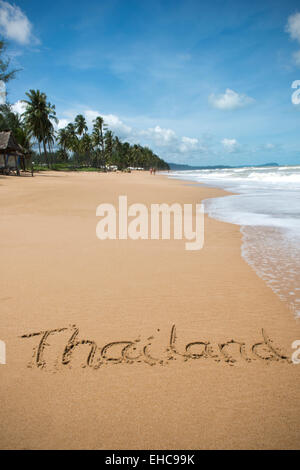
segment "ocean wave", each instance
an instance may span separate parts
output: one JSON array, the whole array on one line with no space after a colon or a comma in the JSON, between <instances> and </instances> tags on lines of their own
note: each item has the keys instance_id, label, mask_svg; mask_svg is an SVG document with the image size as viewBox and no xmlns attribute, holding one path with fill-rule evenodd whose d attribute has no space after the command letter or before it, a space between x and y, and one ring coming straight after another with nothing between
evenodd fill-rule
<instances>
[{"instance_id":1,"label":"ocean wave","mask_svg":"<svg viewBox=\"0 0 300 470\"><path fill-rule=\"evenodd\" d=\"M300 314L299 310L300 300L300 287L299 283L300 269L300 166L284 167L261 168L249 167L233 169L201 170L173 172L170 177L183 180L188 180L222 188L236 194L224 197L209 199L204 201L206 213L211 217L222 221L240 225L243 235L242 253L245 259L279 296L288 303L296 314Z\"/></svg>"}]
</instances>

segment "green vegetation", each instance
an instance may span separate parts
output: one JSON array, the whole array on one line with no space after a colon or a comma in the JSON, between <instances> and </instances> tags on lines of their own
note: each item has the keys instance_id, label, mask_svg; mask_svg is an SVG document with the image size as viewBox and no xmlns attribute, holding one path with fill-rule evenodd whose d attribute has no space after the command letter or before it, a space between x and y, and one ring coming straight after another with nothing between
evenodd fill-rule
<instances>
[{"instance_id":1,"label":"green vegetation","mask_svg":"<svg viewBox=\"0 0 300 470\"><path fill-rule=\"evenodd\" d=\"M169 169L168 164L161 159L149 148L136 144L132 145L127 142L123 142L108 129L102 117L98 116L93 122L92 132L88 134L88 127L84 116L80 114L76 116L74 122L68 124L65 128L55 131L54 124L58 122L54 105L47 101L47 95L37 90L30 90L26 95L28 99L23 101L27 107L21 116L14 112L9 104L0 105L0 130L11 129L20 145L27 151L31 151L36 170L44 170L48 169L63 170L104 171L115 169L124 170L128 168L135 168L148 169L152 167L159 169ZM34 146L38 148L38 151L34 150Z\"/></svg>"},{"instance_id":2,"label":"green vegetation","mask_svg":"<svg viewBox=\"0 0 300 470\"><path fill-rule=\"evenodd\" d=\"M6 44L4 40L0 40L0 81L6 83L10 80L13 79L18 71L19 70L15 69L10 70L10 61L9 59L5 57Z\"/></svg>"},{"instance_id":3,"label":"green vegetation","mask_svg":"<svg viewBox=\"0 0 300 470\"><path fill-rule=\"evenodd\" d=\"M41 152L41 143L43 146L44 154L48 167L50 167L50 160L48 155L51 151L55 142L55 133L53 123L52 121L58 123L58 119L56 117L55 106L48 102L47 101L46 93L42 93L38 90L31 90L25 94L29 99L22 102L26 105L26 109L22 116L25 128L28 132L30 137L37 140L40 154Z\"/></svg>"},{"instance_id":4,"label":"green vegetation","mask_svg":"<svg viewBox=\"0 0 300 470\"><path fill-rule=\"evenodd\" d=\"M123 142L108 129L102 117L98 116L93 122L93 129L89 135L88 128L85 118L80 114L75 117L74 123L70 123L64 128L59 130L57 134L57 141L58 149L52 154L51 161L51 166L56 163L63 163L67 164L74 169L91 168L98 170L104 170L115 167L121 170L131 167L148 169L151 167L155 167L159 169L168 169L168 164L154 154L151 149L136 144L132 145L127 142ZM39 163L45 163L44 155L40 154L37 158Z\"/></svg>"},{"instance_id":5,"label":"green vegetation","mask_svg":"<svg viewBox=\"0 0 300 470\"><path fill-rule=\"evenodd\" d=\"M0 104L0 131L7 130L12 130L17 141L25 150L30 150L31 146L29 131L28 130L20 116L12 111L10 104ZM0 81L6 84L12 79L13 79L18 71L17 69L10 69L10 61L5 57L6 43L0 39Z\"/></svg>"},{"instance_id":6,"label":"green vegetation","mask_svg":"<svg viewBox=\"0 0 300 470\"><path fill-rule=\"evenodd\" d=\"M168 164L161 159L149 148L137 144L133 145L127 142L123 142L109 130L102 117L98 116L93 122L93 128L90 134L84 115L80 114L76 116L74 122L69 123L65 128L56 131L55 126L58 122L56 115L55 106L48 101L46 94L39 90L31 90L25 94L27 99L23 100L26 109L22 115L14 112L11 105L7 104L0 105L0 131L11 129L17 141L27 153L31 153L35 170L44 170L51 169L55 170L102 171L113 169L125 170L129 168L135 168L148 169L152 167L159 169L169 169ZM9 70L9 61L4 58L5 43L0 40L0 79L5 83L13 79L17 70Z\"/></svg>"}]
</instances>

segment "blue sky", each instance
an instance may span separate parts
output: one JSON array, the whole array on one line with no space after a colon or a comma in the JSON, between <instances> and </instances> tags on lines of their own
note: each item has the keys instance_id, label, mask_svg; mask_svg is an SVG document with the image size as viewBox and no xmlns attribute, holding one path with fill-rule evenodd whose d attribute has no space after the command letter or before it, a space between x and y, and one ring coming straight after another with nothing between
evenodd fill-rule
<instances>
[{"instance_id":1,"label":"blue sky","mask_svg":"<svg viewBox=\"0 0 300 470\"><path fill-rule=\"evenodd\" d=\"M89 0L85 3L76 0L42 1L33 0L10 2L0 1L0 33L9 43L8 51L14 65L22 69L8 87L8 100L21 110L19 102L30 88L43 90L56 107L61 126L72 120L77 113L83 113L90 124L96 115L101 114L114 132L125 140L147 144L167 161L194 164L258 164L272 161L289 164L300 163L300 104L292 103L292 83L300 78L300 1L247 1L143 0Z\"/></svg>"}]
</instances>

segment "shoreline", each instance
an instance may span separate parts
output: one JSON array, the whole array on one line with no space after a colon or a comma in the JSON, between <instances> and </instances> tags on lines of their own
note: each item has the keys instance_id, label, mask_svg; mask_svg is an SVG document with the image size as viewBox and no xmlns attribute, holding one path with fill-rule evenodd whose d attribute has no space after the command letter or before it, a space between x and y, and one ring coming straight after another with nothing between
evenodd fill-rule
<instances>
[{"instance_id":1,"label":"shoreline","mask_svg":"<svg viewBox=\"0 0 300 470\"><path fill-rule=\"evenodd\" d=\"M96 240L96 206L102 202L115 203L119 194L127 194L130 203L194 203L229 192L196 184L185 185L182 181L143 173L47 173L33 178L0 178L2 259L0 298L2 314L0 318L0 338L7 342L7 364L0 367L1 426L0 447L7 449L27 448L102 449L192 449L235 448L258 449L299 448L299 367L279 357L266 344L259 347L260 359L251 353L252 346L263 341L262 328L277 351L284 350L287 358L292 355L291 343L300 337L300 326L286 307L241 256L242 235L239 226L205 217L205 245L199 252L185 252L182 240ZM162 364L127 361L103 363L97 368L81 365L86 361L88 344L79 345L67 364L59 364L74 324L79 328L78 338L97 344L96 356L111 342L135 342L148 347L148 356L156 360L166 356L166 345L174 346L180 354ZM212 355L221 354L218 344L226 344L230 355L238 360L233 363L215 360L200 348L188 349L196 358L181 356L188 345L201 341L209 343L213 349ZM20 339L21 336L58 329L62 331L47 338L40 367L36 363L36 349L41 339L37 336ZM229 341L244 343L250 362L240 359L238 346ZM176 325L176 347L170 340L172 325ZM110 358L120 358L120 349L110 352Z\"/></svg>"},{"instance_id":2,"label":"shoreline","mask_svg":"<svg viewBox=\"0 0 300 470\"><path fill-rule=\"evenodd\" d=\"M295 262L298 256L297 251L292 252L288 251L290 233L287 228L279 225L266 224L257 222L249 224L245 223L243 224L241 220L234 222L232 216L235 207L231 207L231 215L221 216L221 208L226 211L228 205L216 202L219 198L217 196L213 212L212 214L211 205L209 200L202 200L206 207L205 211L208 216L217 220L239 226L242 237L241 252L242 256L248 264L256 273L288 307L297 320L300 316L299 304L300 298L298 292L300 279L294 275L299 271L300 265ZM176 176L174 177L169 178L201 185L205 187L212 187L209 180L193 181L195 180ZM245 190L241 191L233 191L224 185L223 189L227 194L224 196L238 196L241 200L247 193ZM282 265L281 271L278 273L278 265ZM274 248L274 240L277 240L277 246ZM221 189L220 185L215 187ZM252 216L249 212L248 217ZM276 270L276 276L273 275ZM294 266L290 265L294 262Z\"/></svg>"}]
</instances>

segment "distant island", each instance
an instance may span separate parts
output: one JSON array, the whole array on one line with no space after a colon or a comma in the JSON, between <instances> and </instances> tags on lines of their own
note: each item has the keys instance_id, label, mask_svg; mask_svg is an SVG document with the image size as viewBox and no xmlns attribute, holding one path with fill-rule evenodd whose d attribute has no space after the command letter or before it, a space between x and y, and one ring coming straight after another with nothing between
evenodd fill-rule
<instances>
[{"instance_id":1,"label":"distant island","mask_svg":"<svg viewBox=\"0 0 300 470\"><path fill-rule=\"evenodd\" d=\"M181 171L188 170L202 170L209 169L213 170L218 169L242 168L245 168L250 166L259 168L260 167L277 167L280 165L277 163L273 162L257 165L245 165L235 166L223 165L201 166L193 166L186 164L180 164L169 162L168 163L170 170L177 170Z\"/></svg>"}]
</instances>

